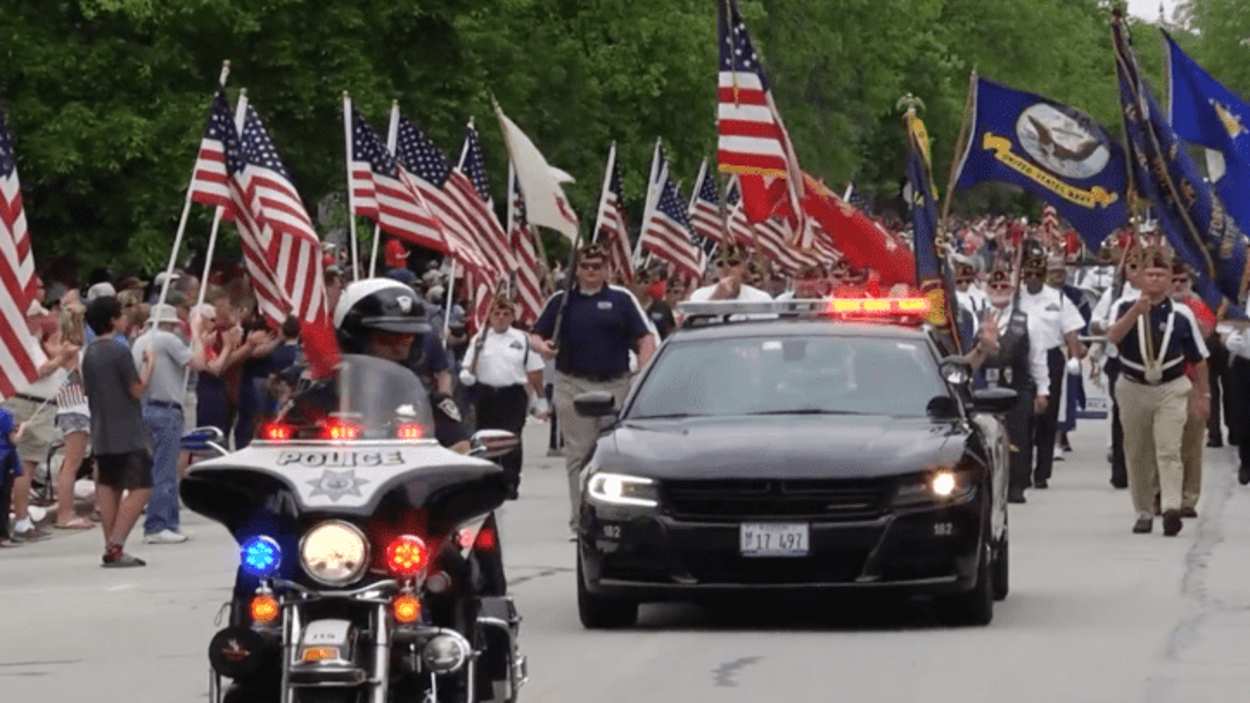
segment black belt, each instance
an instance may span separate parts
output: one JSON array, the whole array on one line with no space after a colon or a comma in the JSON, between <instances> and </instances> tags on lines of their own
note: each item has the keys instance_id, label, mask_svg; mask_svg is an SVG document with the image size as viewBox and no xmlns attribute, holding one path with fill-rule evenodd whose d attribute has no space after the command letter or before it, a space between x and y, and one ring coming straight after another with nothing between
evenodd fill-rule
<instances>
[{"instance_id":1,"label":"black belt","mask_svg":"<svg viewBox=\"0 0 1250 703\"><path fill-rule=\"evenodd\" d=\"M607 374L593 374L572 372L556 369L565 375L583 380L595 382L607 382L619 379L627 375L623 372Z\"/></svg>"},{"instance_id":2,"label":"black belt","mask_svg":"<svg viewBox=\"0 0 1250 703\"><path fill-rule=\"evenodd\" d=\"M13 396L14 398L36 403L43 403L50 402L50 399L46 398L42 398L24 394L18 393Z\"/></svg>"},{"instance_id":3,"label":"black belt","mask_svg":"<svg viewBox=\"0 0 1250 703\"><path fill-rule=\"evenodd\" d=\"M1119 372L1119 377L1136 384L1151 387L1155 387L1164 385L1185 376L1183 365L1177 367L1183 369L1179 372L1170 374L1166 374L1156 383L1150 383L1145 380L1144 376L1139 375L1136 371L1122 367Z\"/></svg>"},{"instance_id":4,"label":"black belt","mask_svg":"<svg viewBox=\"0 0 1250 703\"><path fill-rule=\"evenodd\" d=\"M143 402L147 405L169 409L183 410L182 404L169 401L146 400Z\"/></svg>"}]
</instances>

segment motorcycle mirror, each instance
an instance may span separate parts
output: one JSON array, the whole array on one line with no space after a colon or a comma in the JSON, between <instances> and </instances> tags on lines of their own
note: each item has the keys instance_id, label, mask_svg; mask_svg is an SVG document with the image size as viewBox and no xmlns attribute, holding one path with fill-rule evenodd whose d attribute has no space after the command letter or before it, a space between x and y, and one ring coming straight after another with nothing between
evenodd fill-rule
<instances>
[{"instance_id":1,"label":"motorcycle mirror","mask_svg":"<svg viewBox=\"0 0 1250 703\"><path fill-rule=\"evenodd\" d=\"M229 453L225 446L225 436L221 429L214 426L201 426L193 429L182 437L180 442L182 450L201 454L214 453L219 456L224 456Z\"/></svg>"},{"instance_id":2,"label":"motorcycle mirror","mask_svg":"<svg viewBox=\"0 0 1250 703\"><path fill-rule=\"evenodd\" d=\"M505 430L486 429L475 432L470 439L470 456L486 459L497 459L514 451L520 444L520 438L516 435Z\"/></svg>"}]
</instances>

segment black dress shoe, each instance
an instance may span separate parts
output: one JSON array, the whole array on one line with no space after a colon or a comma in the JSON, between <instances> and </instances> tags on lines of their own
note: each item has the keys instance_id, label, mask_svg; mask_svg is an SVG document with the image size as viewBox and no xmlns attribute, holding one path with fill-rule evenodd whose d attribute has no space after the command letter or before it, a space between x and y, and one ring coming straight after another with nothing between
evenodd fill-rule
<instances>
[{"instance_id":1,"label":"black dress shoe","mask_svg":"<svg viewBox=\"0 0 1250 703\"><path fill-rule=\"evenodd\" d=\"M1048 483L1047 479L1041 478L1034 478L1032 484L1032 488L1044 490L1048 488Z\"/></svg>"},{"instance_id":2,"label":"black dress shoe","mask_svg":"<svg viewBox=\"0 0 1250 703\"><path fill-rule=\"evenodd\" d=\"M1195 508L1189 507L1183 507L1180 512L1181 518L1197 518L1198 514Z\"/></svg>"},{"instance_id":3,"label":"black dress shoe","mask_svg":"<svg viewBox=\"0 0 1250 703\"><path fill-rule=\"evenodd\" d=\"M1011 491L1008 495L1008 502L1012 504L1023 504L1027 502L1023 491Z\"/></svg>"},{"instance_id":4,"label":"black dress shoe","mask_svg":"<svg viewBox=\"0 0 1250 703\"><path fill-rule=\"evenodd\" d=\"M1246 485L1250 484L1250 466L1246 465L1241 465L1238 472L1238 480L1241 485Z\"/></svg>"},{"instance_id":5,"label":"black dress shoe","mask_svg":"<svg viewBox=\"0 0 1250 703\"><path fill-rule=\"evenodd\" d=\"M1128 488L1128 484L1126 479L1122 479L1112 478L1109 484L1114 488L1120 490Z\"/></svg>"},{"instance_id":6,"label":"black dress shoe","mask_svg":"<svg viewBox=\"0 0 1250 703\"><path fill-rule=\"evenodd\" d=\"M1224 445L1223 441L1219 438L1212 438L1207 441L1206 446L1209 448L1222 448Z\"/></svg>"},{"instance_id":7,"label":"black dress shoe","mask_svg":"<svg viewBox=\"0 0 1250 703\"><path fill-rule=\"evenodd\" d=\"M1167 510L1163 516L1163 532L1164 536L1175 536L1181 531L1183 523L1182 522L1180 510Z\"/></svg>"},{"instance_id":8,"label":"black dress shoe","mask_svg":"<svg viewBox=\"0 0 1250 703\"><path fill-rule=\"evenodd\" d=\"M1145 517L1139 517L1134 524L1132 530L1133 534L1147 534L1151 532L1153 527L1153 519Z\"/></svg>"}]
</instances>

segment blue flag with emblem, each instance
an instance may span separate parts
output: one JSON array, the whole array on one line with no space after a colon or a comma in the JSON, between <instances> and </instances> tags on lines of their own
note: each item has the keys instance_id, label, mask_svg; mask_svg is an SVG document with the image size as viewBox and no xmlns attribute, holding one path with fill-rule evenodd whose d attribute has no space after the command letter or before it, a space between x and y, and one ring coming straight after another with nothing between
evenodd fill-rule
<instances>
[{"instance_id":1,"label":"blue flag with emblem","mask_svg":"<svg viewBox=\"0 0 1250 703\"><path fill-rule=\"evenodd\" d=\"M1153 204L1160 228L1179 257L1196 272L1195 290L1209 307L1222 317L1246 319L1243 303L1247 280L1247 257L1245 237L1233 219L1228 216L1221 201L1204 180L1142 78L1122 19L1118 15L1112 22L1113 42L1128 149L1128 156L1137 190Z\"/></svg>"},{"instance_id":2,"label":"blue flag with emblem","mask_svg":"<svg viewBox=\"0 0 1250 703\"><path fill-rule=\"evenodd\" d=\"M1172 127L1181 138L1218 153L1223 162L1224 174L1210 174L1221 202L1243 232L1250 230L1250 105L1217 81L1180 49L1171 36L1164 32L1167 48L1167 66L1171 89L1169 110Z\"/></svg>"},{"instance_id":3,"label":"blue flag with emblem","mask_svg":"<svg viewBox=\"0 0 1250 703\"><path fill-rule=\"evenodd\" d=\"M1013 184L1051 204L1075 229L1089 248L1096 251L1105 237L1128 222L1126 165L1123 150L1091 117L1076 109L1031 93L1015 90L972 74L971 123L966 147L956 172L955 188L966 188L988 180Z\"/></svg>"},{"instance_id":4,"label":"blue flag with emblem","mask_svg":"<svg viewBox=\"0 0 1250 703\"><path fill-rule=\"evenodd\" d=\"M932 179L930 143L926 127L912 106L908 108L904 118L909 144L906 171L911 200L915 264L917 285L930 304L929 322L940 330L951 332L956 353L962 350L959 328L951 322L958 319L955 315L955 300L953 282L948 273L939 239L936 192Z\"/></svg>"}]
</instances>

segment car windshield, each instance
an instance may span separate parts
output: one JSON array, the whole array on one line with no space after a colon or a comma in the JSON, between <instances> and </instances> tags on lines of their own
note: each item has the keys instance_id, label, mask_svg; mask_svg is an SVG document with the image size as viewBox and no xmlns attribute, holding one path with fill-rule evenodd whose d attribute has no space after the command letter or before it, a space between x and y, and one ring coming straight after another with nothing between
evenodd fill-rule
<instances>
[{"instance_id":1,"label":"car windshield","mask_svg":"<svg viewBox=\"0 0 1250 703\"><path fill-rule=\"evenodd\" d=\"M948 394L930 349L920 341L894 338L829 336L750 337L682 342L670 346L656 360L629 409L627 419L673 417L784 414L859 414L899 416L925 416L927 403L935 396Z\"/></svg>"}]
</instances>

